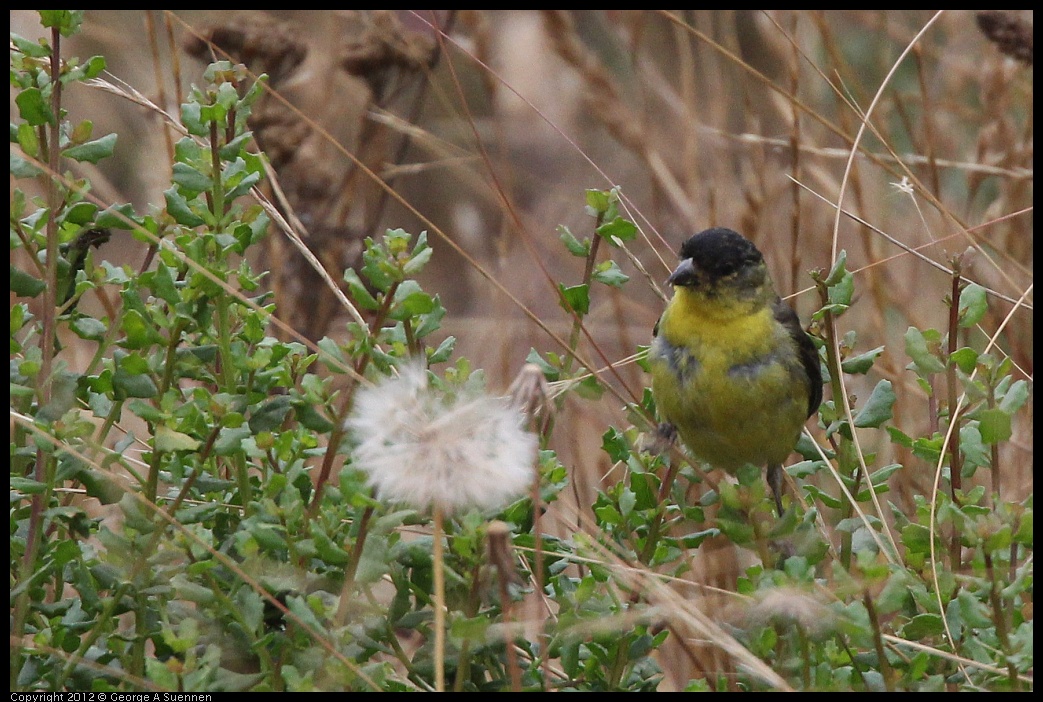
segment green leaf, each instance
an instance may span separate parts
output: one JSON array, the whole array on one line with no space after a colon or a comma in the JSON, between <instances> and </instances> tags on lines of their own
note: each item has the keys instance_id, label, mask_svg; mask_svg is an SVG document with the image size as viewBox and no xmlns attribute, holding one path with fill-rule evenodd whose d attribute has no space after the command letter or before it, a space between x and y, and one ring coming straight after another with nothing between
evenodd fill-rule
<instances>
[{"instance_id":1,"label":"green leaf","mask_svg":"<svg viewBox=\"0 0 1043 702\"><path fill-rule=\"evenodd\" d=\"M987 537L983 545L986 550L994 553L998 553L1006 550L1010 547L1013 535L1009 524L1005 524Z\"/></svg>"},{"instance_id":2,"label":"green leaf","mask_svg":"<svg viewBox=\"0 0 1043 702\"><path fill-rule=\"evenodd\" d=\"M567 287L560 283L558 286L562 296L561 305L567 311L573 311L580 315L586 315L589 311L589 286L585 284Z\"/></svg>"},{"instance_id":3,"label":"green leaf","mask_svg":"<svg viewBox=\"0 0 1043 702\"><path fill-rule=\"evenodd\" d=\"M277 395L266 402L253 412L248 422L250 428L255 434L264 431L275 431L279 429L291 408L291 398L286 395Z\"/></svg>"},{"instance_id":4,"label":"green leaf","mask_svg":"<svg viewBox=\"0 0 1043 702\"><path fill-rule=\"evenodd\" d=\"M977 422L969 422L960 427L959 433L960 441L959 445L964 454L963 476L970 477L977 466L990 465L990 453L984 442Z\"/></svg>"},{"instance_id":5,"label":"green leaf","mask_svg":"<svg viewBox=\"0 0 1043 702\"><path fill-rule=\"evenodd\" d=\"M963 373L968 374L972 373L977 363L979 356L977 351L968 347L963 347L953 352L950 356L950 361L954 363Z\"/></svg>"},{"instance_id":6,"label":"green leaf","mask_svg":"<svg viewBox=\"0 0 1043 702\"><path fill-rule=\"evenodd\" d=\"M68 37L75 33L83 22L84 10L38 10L40 17L41 23L44 27L57 28L62 35Z\"/></svg>"},{"instance_id":7,"label":"green leaf","mask_svg":"<svg viewBox=\"0 0 1043 702\"><path fill-rule=\"evenodd\" d=\"M27 56L35 58L41 58L50 56L51 50L49 46L43 38L36 42L29 40L14 33L10 33L10 40L15 46L17 50Z\"/></svg>"},{"instance_id":8,"label":"green leaf","mask_svg":"<svg viewBox=\"0 0 1043 702\"><path fill-rule=\"evenodd\" d=\"M149 370L149 365L147 360L139 354L135 353L127 354L119 353L119 356L115 357L117 368L131 374L136 374L147 373Z\"/></svg>"},{"instance_id":9,"label":"green leaf","mask_svg":"<svg viewBox=\"0 0 1043 702\"><path fill-rule=\"evenodd\" d=\"M618 246L619 242L632 240L636 237L638 230L636 225L632 222L622 217L617 217L603 224L596 229L596 233L607 240L614 246Z\"/></svg>"},{"instance_id":10,"label":"green leaf","mask_svg":"<svg viewBox=\"0 0 1043 702\"><path fill-rule=\"evenodd\" d=\"M84 468L75 476L84 485L87 495L99 500L102 505L115 504L122 498L126 491L120 483L113 476L106 472L92 468Z\"/></svg>"},{"instance_id":11,"label":"green leaf","mask_svg":"<svg viewBox=\"0 0 1043 702\"><path fill-rule=\"evenodd\" d=\"M15 99L21 118L32 126L38 126L55 123L55 118L41 91L37 88L27 88L17 95Z\"/></svg>"},{"instance_id":12,"label":"green leaf","mask_svg":"<svg viewBox=\"0 0 1043 702\"><path fill-rule=\"evenodd\" d=\"M107 326L101 321L92 317L83 316L75 318L69 328L81 339L87 339L93 341L100 341L108 330Z\"/></svg>"},{"instance_id":13,"label":"green leaf","mask_svg":"<svg viewBox=\"0 0 1043 702\"><path fill-rule=\"evenodd\" d=\"M287 544L283 535L283 528L280 526L257 521L252 521L248 520L243 522L243 527L245 527L250 535L266 550L279 550L287 548Z\"/></svg>"},{"instance_id":14,"label":"green leaf","mask_svg":"<svg viewBox=\"0 0 1043 702\"><path fill-rule=\"evenodd\" d=\"M189 133L195 136L209 136L209 129L207 123L203 121L202 114L202 108L200 104L196 102L189 102L181 105L181 121Z\"/></svg>"},{"instance_id":15,"label":"green leaf","mask_svg":"<svg viewBox=\"0 0 1043 702\"><path fill-rule=\"evenodd\" d=\"M828 291L828 299L832 306L845 308L850 307L854 293L854 277L849 273L845 273L837 283L829 286Z\"/></svg>"},{"instance_id":16,"label":"green leaf","mask_svg":"<svg viewBox=\"0 0 1043 702\"><path fill-rule=\"evenodd\" d=\"M892 409L896 400L891 381L882 379L873 390L865 404L854 419L854 425L861 428L870 427L879 427L893 417Z\"/></svg>"},{"instance_id":17,"label":"green leaf","mask_svg":"<svg viewBox=\"0 0 1043 702\"><path fill-rule=\"evenodd\" d=\"M441 321L447 312L442 305L439 297L437 295L432 298L432 309L428 312L419 315L414 330L415 337L419 339L427 336L440 329Z\"/></svg>"},{"instance_id":18,"label":"green leaf","mask_svg":"<svg viewBox=\"0 0 1043 702\"><path fill-rule=\"evenodd\" d=\"M333 428L334 424L321 414L317 410L313 405L305 402L294 403L295 417L305 429L316 433L323 434L330 432Z\"/></svg>"},{"instance_id":19,"label":"green leaf","mask_svg":"<svg viewBox=\"0 0 1043 702\"><path fill-rule=\"evenodd\" d=\"M326 564L338 566L347 564L351 559L349 553L339 546L317 527L313 521L312 535L318 555Z\"/></svg>"},{"instance_id":20,"label":"green leaf","mask_svg":"<svg viewBox=\"0 0 1043 702\"><path fill-rule=\"evenodd\" d=\"M621 271L615 261L611 260L607 260L597 265L594 270L592 276L594 280L613 287L620 288L629 280L629 277Z\"/></svg>"},{"instance_id":21,"label":"green leaf","mask_svg":"<svg viewBox=\"0 0 1043 702\"><path fill-rule=\"evenodd\" d=\"M382 533L371 533L366 540L357 565L355 581L361 584L378 582L391 569L392 565L388 557L388 537Z\"/></svg>"},{"instance_id":22,"label":"green leaf","mask_svg":"<svg viewBox=\"0 0 1043 702\"><path fill-rule=\"evenodd\" d=\"M157 266L151 279L151 283L150 287L152 291L158 298L163 300L172 306L176 305L179 301L179 296L170 268L166 265L160 262Z\"/></svg>"},{"instance_id":23,"label":"green leaf","mask_svg":"<svg viewBox=\"0 0 1043 702\"><path fill-rule=\"evenodd\" d=\"M363 283L358 275L351 267L344 271L343 279L348 285L349 291L353 300L362 308L370 310L375 310L379 308L380 304L372 295Z\"/></svg>"},{"instance_id":24,"label":"green leaf","mask_svg":"<svg viewBox=\"0 0 1043 702\"><path fill-rule=\"evenodd\" d=\"M229 427L222 428L217 439L214 443L214 452L216 455L223 456L231 455L241 450L242 441L253 434L253 433L247 426L233 428Z\"/></svg>"},{"instance_id":25,"label":"green leaf","mask_svg":"<svg viewBox=\"0 0 1043 702\"><path fill-rule=\"evenodd\" d=\"M684 547L688 549L694 549L699 547L706 539L715 537L720 535L720 530L716 528L710 528L708 529L695 532L680 537L681 542Z\"/></svg>"},{"instance_id":26,"label":"green leaf","mask_svg":"<svg viewBox=\"0 0 1043 702\"><path fill-rule=\"evenodd\" d=\"M944 437L940 432L936 432L933 436L917 438L913 442L912 448L915 455L931 463L937 462L940 456L944 442Z\"/></svg>"},{"instance_id":27,"label":"green leaf","mask_svg":"<svg viewBox=\"0 0 1043 702\"><path fill-rule=\"evenodd\" d=\"M882 614L890 614L910 606L911 600L910 587L914 586L914 580L910 574L902 569L891 574L887 582L876 598L876 604L878 611Z\"/></svg>"},{"instance_id":28,"label":"green leaf","mask_svg":"<svg viewBox=\"0 0 1043 702\"><path fill-rule=\"evenodd\" d=\"M334 361L331 365L332 368L342 367L348 363L342 351L335 341L327 337L323 337L316 344L320 352Z\"/></svg>"},{"instance_id":29,"label":"green leaf","mask_svg":"<svg viewBox=\"0 0 1043 702\"><path fill-rule=\"evenodd\" d=\"M156 428L155 435L155 450L162 452L185 451L195 451L201 445L199 441L188 435L170 428L164 425L161 425Z\"/></svg>"},{"instance_id":30,"label":"green leaf","mask_svg":"<svg viewBox=\"0 0 1043 702\"><path fill-rule=\"evenodd\" d=\"M132 374L120 369L115 372L112 377L112 384L116 400L131 398L152 398L158 395L158 389L149 375L143 373L139 374Z\"/></svg>"},{"instance_id":31,"label":"green leaf","mask_svg":"<svg viewBox=\"0 0 1043 702\"><path fill-rule=\"evenodd\" d=\"M609 209L611 192L594 189L588 189L584 192L587 205L595 215L606 212Z\"/></svg>"},{"instance_id":32,"label":"green leaf","mask_svg":"<svg viewBox=\"0 0 1043 702\"><path fill-rule=\"evenodd\" d=\"M52 386L50 400L40 408L36 415L39 420L45 422L52 422L60 418L75 405L77 382L80 376L74 373L65 371L55 373L52 377Z\"/></svg>"},{"instance_id":33,"label":"green leaf","mask_svg":"<svg viewBox=\"0 0 1043 702\"><path fill-rule=\"evenodd\" d=\"M841 500L823 491L814 485L806 484L804 487L805 492L822 502L825 506L836 509L840 508L843 504Z\"/></svg>"},{"instance_id":34,"label":"green leaf","mask_svg":"<svg viewBox=\"0 0 1043 702\"><path fill-rule=\"evenodd\" d=\"M41 174L41 170L37 168L12 150L9 153L9 169L10 175L17 179L22 179L33 178Z\"/></svg>"},{"instance_id":35,"label":"green leaf","mask_svg":"<svg viewBox=\"0 0 1043 702\"><path fill-rule=\"evenodd\" d=\"M879 486L885 483L890 477L890 476L903 467L903 465L898 463L885 466L872 473L870 479L872 485Z\"/></svg>"},{"instance_id":36,"label":"green leaf","mask_svg":"<svg viewBox=\"0 0 1043 702\"><path fill-rule=\"evenodd\" d=\"M455 347L457 341L455 336L447 336L434 351L428 351L428 364L431 365L448 361Z\"/></svg>"},{"instance_id":37,"label":"green leaf","mask_svg":"<svg viewBox=\"0 0 1043 702\"><path fill-rule=\"evenodd\" d=\"M101 261L101 267L105 272L104 282L109 285L124 285L130 282L130 276L128 272L128 268L124 266L116 266L106 261Z\"/></svg>"},{"instance_id":38,"label":"green leaf","mask_svg":"<svg viewBox=\"0 0 1043 702\"><path fill-rule=\"evenodd\" d=\"M598 525L603 528L607 526L617 526L622 524L624 520L614 505L603 504L597 506L593 509Z\"/></svg>"},{"instance_id":39,"label":"green leaf","mask_svg":"<svg viewBox=\"0 0 1043 702\"><path fill-rule=\"evenodd\" d=\"M33 318L32 314L28 312L28 307L24 302L11 306L10 325L10 332L13 334L21 329L29 320Z\"/></svg>"},{"instance_id":40,"label":"green leaf","mask_svg":"<svg viewBox=\"0 0 1043 702\"><path fill-rule=\"evenodd\" d=\"M205 224L205 220L200 217L193 212L185 197L179 192L177 187L173 187L163 193L166 201L166 210L177 223L183 226L191 228L197 227Z\"/></svg>"},{"instance_id":41,"label":"green leaf","mask_svg":"<svg viewBox=\"0 0 1043 702\"><path fill-rule=\"evenodd\" d=\"M987 409L980 412L979 417L979 429L983 442L987 444L993 444L1009 440L1012 435L1012 429L1011 416L1006 412L1000 409Z\"/></svg>"},{"instance_id":42,"label":"green leaf","mask_svg":"<svg viewBox=\"0 0 1043 702\"><path fill-rule=\"evenodd\" d=\"M963 621L971 627L981 629L992 628L992 621L989 615L990 609L982 602L976 598L974 594L965 589L961 588L957 594L957 600L959 604Z\"/></svg>"},{"instance_id":43,"label":"green leaf","mask_svg":"<svg viewBox=\"0 0 1043 702\"><path fill-rule=\"evenodd\" d=\"M112 228L124 230L132 230L138 222L132 204L128 203L117 205L113 205L100 212L95 222L96 228Z\"/></svg>"},{"instance_id":44,"label":"green leaf","mask_svg":"<svg viewBox=\"0 0 1043 702\"><path fill-rule=\"evenodd\" d=\"M832 268L824 281L825 285L832 286L840 282L845 276L849 275L846 270L846 250L841 250L838 254L837 258Z\"/></svg>"},{"instance_id":45,"label":"green leaf","mask_svg":"<svg viewBox=\"0 0 1043 702\"><path fill-rule=\"evenodd\" d=\"M806 478L819 472L825 467L825 463L820 460L804 460L785 467L786 473L795 478L800 479Z\"/></svg>"},{"instance_id":46,"label":"green leaf","mask_svg":"<svg viewBox=\"0 0 1043 702\"><path fill-rule=\"evenodd\" d=\"M1013 383L1004 395L999 404L999 409L1011 414L1017 412L1027 401L1029 394L1028 382L1024 380L1018 380Z\"/></svg>"},{"instance_id":47,"label":"green leaf","mask_svg":"<svg viewBox=\"0 0 1043 702\"><path fill-rule=\"evenodd\" d=\"M46 288L46 284L42 281L18 268L13 264L10 264L10 289L16 296L21 297L35 298Z\"/></svg>"},{"instance_id":48,"label":"green leaf","mask_svg":"<svg viewBox=\"0 0 1043 702\"><path fill-rule=\"evenodd\" d=\"M843 372L850 374L865 374L871 369L876 359L884 350L886 346L879 346L879 347L842 361L841 366Z\"/></svg>"},{"instance_id":49,"label":"green leaf","mask_svg":"<svg viewBox=\"0 0 1043 702\"><path fill-rule=\"evenodd\" d=\"M214 181L211 177L188 165L183 163L174 163L172 170L172 178L173 182L185 190L194 194L212 189L214 185Z\"/></svg>"},{"instance_id":50,"label":"green leaf","mask_svg":"<svg viewBox=\"0 0 1043 702\"><path fill-rule=\"evenodd\" d=\"M409 259L403 267L403 273L409 276L415 275L421 271L430 260L433 254L434 250L425 244L421 248L420 244L415 248Z\"/></svg>"},{"instance_id":51,"label":"green leaf","mask_svg":"<svg viewBox=\"0 0 1043 702\"><path fill-rule=\"evenodd\" d=\"M629 458L631 451L630 443L627 440L626 435L614 427L610 427L602 436L602 450L605 451L613 462L624 462Z\"/></svg>"},{"instance_id":52,"label":"green leaf","mask_svg":"<svg viewBox=\"0 0 1043 702\"><path fill-rule=\"evenodd\" d=\"M485 644L489 637L489 631L493 622L489 616L480 616L472 618L457 617L453 619L450 630L451 636L455 639L460 639Z\"/></svg>"},{"instance_id":53,"label":"green leaf","mask_svg":"<svg viewBox=\"0 0 1043 702\"><path fill-rule=\"evenodd\" d=\"M559 225L558 230L560 239L572 255L579 257L586 257L590 251L591 242L587 240L580 242L565 225Z\"/></svg>"},{"instance_id":54,"label":"green leaf","mask_svg":"<svg viewBox=\"0 0 1043 702\"><path fill-rule=\"evenodd\" d=\"M530 348L530 352L527 354L526 363L530 363L536 365L541 371L549 382L556 382L560 377L561 370L556 367L543 358L534 348Z\"/></svg>"},{"instance_id":55,"label":"green leaf","mask_svg":"<svg viewBox=\"0 0 1043 702\"><path fill-rule=\"evenodd\" d=\"M78 202L69 207L66 211L64 217L67 222L79 225L85 225L93 221L94 217L98 211L97 205L89 202Z\"/></svg>"},{"instance_id":56,"label":"green leaf","mask_svg":"<svg viewBox=\"0 0 1043 702\"><path fill-rule=\"evenodd\" d=\"M249 152L244 152L244 146L248 144L253 137L253 133L248 131L240 134L219 148L219 155L222 160L229 161L234 161L238 158L242 158ZM188 159L177 159L183 161ZM263 171L263 168L259 170Z\"/></svg>"},{"instance_id":57,"label":"green leaf","mask_svg":"<svg viewBox=\"0 0 1043 702\"><path fill-rule=\"evenodd\" d=\"M924 376L945 371L945 366L937 356L932 353L931 346L935 346L939 342L938 333L934 330L927 330L930 338L918 329L910 326L905 335L905 349L918 371Z\"/></svg>"},{"instance_id":58,"label":"green leaf","mask_svg":"<svg viewBox=\"0 0 1043 702\"><path fill-rule=\"evenodd\" d=\"M980 322L987 311L988 306L985 288L975 283L971 283L960 292L958 313L959 317L959 326L964 328L973 326Z\"/></svg>"},{"instance_id":59,"label":"green leaf","mask_svg":"<svg viewBox=\"0 0 1043 702\"><path fill-rule=\"evenodd\" d=\"M573 387L578 396L590 400L597 400L605 393L605 386L600 382L596 376L589 376L580 381L578 385Z\"/></svg>"},{"instance_id":60,"label":"green leaf","mask_svg":"<svg viewBox=\"0 0 1043 702\"><path fill-rule=\"evenodd\" d=\"M39 158L40 154L40 146L36 128L26 122L21 122L16 129L16 136L18 144L26 156L33 158Z\"/></svg>"},{"instance_id":61,"label":"green leaf","mask_svg":"<svg viewBox=\"0 0 1043 702\"><path fill-rule=\"evenodd\" d=\"M27 478L17 476L13 476L8 480L11 490L20 492L26 494L42 494L47 488L47 484Z\"/></svg>"},{"instance_id":62,"label":"green leaf","mask_svg":"<svg viewBox=\"0 0 1043 702\"><path fill-rule=\"evenodd\" d=\"M77 80L91 79L97 77L106 67L106 62L103 56L96 55L89 58L83 65L78 67L71 75Z\"/></svg>"},{"instance_id":63,"label":"green leaf","mask_svg":"<svg viewBox=\"0 0 1043 702\"><path fill-rule=\"evenodd\" d=\"M80 162L87 162L95 164L102 159L112 156L117 140L117 134L113 133L98 139L65 149L62 153L67 157Z\"/></svg>"},{"instance_id":64,"label":"green leaf","mask_svg":"<svg viewBox=\"0 0 1043 702\"><path fill-rule=\"evenodd\" d=\"M190 137L186 136L179 140L174 147L174 160L177 162L189 163L198 161L207 158L209 152L205 148Z\"/></svg>"},{"instance_id":65,"label":"green leaf","mask_svg":"<svg viewBox=\"0 0 1043 702\"><path fill-rule=\"evenodd\" d=\"M393 311L388 315L395 320L403 320L430 312L434 309L435 303L433 298L422 290L419 284L413 280L404 280L395 291Z\"/></svg>"},{"instance_id":66,"label":"green leaf","mask_svg":"<svg viewBox=\"0 0 1043 702\"><path fill-rule=\"evenodd\" d=\"M121 329L126 336L118 343L126 349L141 349L162 341L160 336L138 310L130 309L125 311L121 320Z\"/></svg>"},{"instance_id":67,"label":"green leaf","mask_svg":"<svg viewBox=\"0 0 1043 702\"><path fill-rule=\"evenodd\" d=\"M630 515L633 510L637 500L636 494L626 486L623 486L618 501L620 514L626 517Z\"/></svg>"},{"instance_id":68,"label":"green leaf","mask_svg":"<svg viewBox=\"0 0 1043 702\"><path fill-rule=\"evenodd\" d=\"M901 529L901 540L906 549L918 553L928 553L930 549L929 531L927 527L919 524L911 523ZM940 542L935 544L940 546Z\"/></svg>"},{"instance_id":69,"label":"green leaf","mask_svg":"<svg viewBox=\"0 0 1043 702\"><path fill-rule=\"evenodd\" d=\"M248 193L254 185L260 181L262 176L258 173L246 173L232 182L228 183L229 188L225 195L228 200L232 200Z\"/></svg>"},{"instance_id":70,"label":"green leaf","mask_svg":"<svg viewBox=\"0 0 1043 702\"><path fill-rule=\"evenodd\" d=\"M923 639L939 636L944 633L944 624L941 616L937 614L921 614L912 618L901 630L901 636L907 640L916 641Z\"/></svg>"}]
</instances>

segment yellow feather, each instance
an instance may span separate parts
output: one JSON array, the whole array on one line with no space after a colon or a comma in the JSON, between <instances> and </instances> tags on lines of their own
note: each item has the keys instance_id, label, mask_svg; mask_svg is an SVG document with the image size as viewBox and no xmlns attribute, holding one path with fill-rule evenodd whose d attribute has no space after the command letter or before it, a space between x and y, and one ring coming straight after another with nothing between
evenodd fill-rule
<instances>
[{"instance_id":1,"label":"yellow feather","mask_svg":"<svg viewBox=\"0 0 1043 702\"><path fill-rule=\"evenodd\" d=\"M649 358L652 375L652 388L660 417L675 426L680 437L697 458L732 473L746 463L771 466L783 463L792 451L808 415L810 384L799 346L788 327L776 316L774 306L780 304L759 253L755 261L746 261L734 272L703 271L684 261L689 278L680 279L681 266L670 279L676 280L673 296L659 322Z\"/></svg>"}]
</instances>

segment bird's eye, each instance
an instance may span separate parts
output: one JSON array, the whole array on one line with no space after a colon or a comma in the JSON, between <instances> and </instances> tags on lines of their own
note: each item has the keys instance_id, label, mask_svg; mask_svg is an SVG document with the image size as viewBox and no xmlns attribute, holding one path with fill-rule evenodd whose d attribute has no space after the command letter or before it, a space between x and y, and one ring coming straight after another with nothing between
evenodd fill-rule
<instances>
[{"instance_id":1,"label":"bird's eye","mask_svg":"<svg viewBox=\"0 0 1043 702\"><path fill-rule=\"evenodd\" d=\"M709 265L703 266L704 270L710 271L714 277L721 278L734 275L741 267L739 261L730 258L728 259L720 259L710 262Z\"/></svg>"}]
</instances>

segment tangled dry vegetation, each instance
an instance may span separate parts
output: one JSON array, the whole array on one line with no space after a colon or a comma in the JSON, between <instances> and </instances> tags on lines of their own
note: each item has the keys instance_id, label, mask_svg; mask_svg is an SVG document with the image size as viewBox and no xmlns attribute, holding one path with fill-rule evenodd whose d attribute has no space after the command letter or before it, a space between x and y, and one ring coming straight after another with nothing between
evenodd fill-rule
<instances>
[{"instance_id":1,"label":"tangled dry vegetation","mask_svg":"<svg viewBox=\"0 0 1043 702\"><path fill-rule=\"evenodd\" d=\"M639 279L624 292L614 290L591 312L583 355L618 362L647 340L661 306L659 291L682 237L710 224L730 225L753 239L769 258L775 278L805 319L815 305L807 271L829 266L835 250L846 249L863 298L851 322L865 347L899 348L907 326L942 328L949 275L885 239L889 236L947 268L949 258L967 252L965 274L1001 294L984 328L995 329L1030 284L1032 175L1031 88L1024 75L1032 59L1031 23L1001 12L945 14L911 53L879 97L873 119L844 181L849 150L879 84L928 16L912 12L740 13L569 12L340 13L301 11L122 15L100 11L87 26L82 53L108 51L112 72L174 113L177 100L206 61L226 56L270 77L270 89L250 124L272 165L274 198L334 280L360 257L362 239L392 227L429 231L437 252L428 276L451 314L444 332L458 337L460 352L507 385L531 348L561 350L533 318L563 335L571 322L552 294L555 281L579 280L580 271L560 254L557 226L583 231L582 190L618 186L645 236L631 252L643 268L626 271ZM271 237L264 258L282 317L306 340L336 334L343 312L315 269L285 238ZM170 135L147 110L111 96L85 91L69 99L102 102L115 130L127 124L136 135L97 189L112 201L156 202L162 199L147 186L158 155L169 149ZM608 465L590 441L617 411L615 398L602 407L581 402L564 413L585 501ZM1031 315L1023 307L1004 328L1003 345L1026 375L1031 376ZM1004 462L1013 487L1031 485L1026 445ZM633 364L619 368L622 395L637 398L647 380ZM900 355L888 356L879 370L900 386L911 383ZM897 416L928 421L922 407L898 407ZM835 201L844 184L844 212L834 234ZM116 256L136 260L130 245L109 244ZM908 490L921 495L926 485L912 473Z\"/></svg>"}]
</instances>

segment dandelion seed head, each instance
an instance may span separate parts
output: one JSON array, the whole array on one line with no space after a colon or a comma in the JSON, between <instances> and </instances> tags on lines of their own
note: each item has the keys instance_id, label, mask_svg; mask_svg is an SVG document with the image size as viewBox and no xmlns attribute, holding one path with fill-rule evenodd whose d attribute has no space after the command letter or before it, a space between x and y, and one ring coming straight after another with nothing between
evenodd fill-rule
<instances>
[{"instance_id":1,"label":"dandelion seed head","mask_svg":"<svg viewBox=\"0 0 1043 702\"><path fill-rule=\"evenodd\" d=\"M816 598L804 591L793 588L778 588L762 593L749 613L751 623L765 624L770 622L782 625L797 625L811 635L818 635L832 628L835 618L833 612Z\"/></svg>"},{"instance_id":2,"label":"dandelion seed head","mask_svg":"<svg viewBox=\"0 0 1043 702\"><path fill-rule=\"evenodd\" d=\"M482 395L449 396L429 386L425 368L415 365L403 368L400 375L358 392L353 411L345 426L359 442L353 456L354 465L364 471L380 498L426 510L438 506L448 513L473 507L484 509L501 506L525 491L532 481L537 438L522 429L524 416L505 399Z\"/></svg>"}]
</instances>

